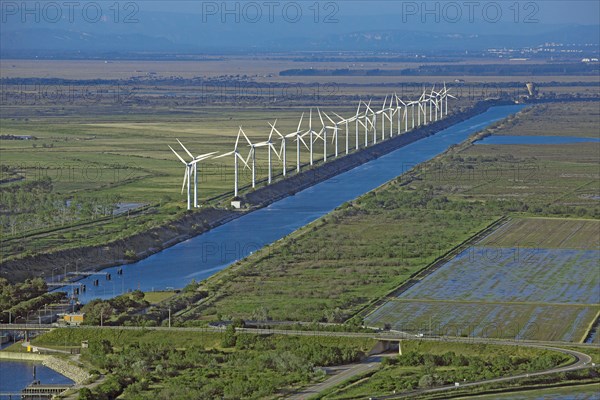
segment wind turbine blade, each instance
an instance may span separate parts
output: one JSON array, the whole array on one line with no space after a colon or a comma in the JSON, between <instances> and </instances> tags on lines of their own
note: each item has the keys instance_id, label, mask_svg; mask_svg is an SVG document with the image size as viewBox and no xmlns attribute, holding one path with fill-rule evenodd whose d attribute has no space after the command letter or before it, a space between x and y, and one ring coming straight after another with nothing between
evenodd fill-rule
<instances>
[{"instance_id":1,"label":"wind turbine blade","mask_svg":"<svg viewBox=\"0 0 600 400\"><path fill-rule=\"evenodd\" d=\"M250 168L248 164L244 158L238 153L236 151L235 156L236 157L237 157L241 160L244 165L244 169L245 168L251 169Z\"/></svg>"},{"instance_id":2,"label":"wind turbine blade","mask_svg":"<svg viewBox=\"0 0 600 400\"><path fill-rule=\"evenodd\" d=\"M197 156L195 160L201 161L202 160L208 159L215 154L219 153L217 152L210 152L212 153L208 153L201 155Z\"/></svg>"},{"instance_id":3,"label":"wind turbine blade","mask_svg":"<svg viewBox=\"0 0 600 400\"><path fill-rule=\"evenodd\" d=\"M182 143L179 139L176 138L176 139L181 146L188 155L193 159L194 157Z\"/></svg>"},{"instance_id":4,"label":"wind turbine blade","mask_svg":"<svg viewBox=\"0 0 600 400\"><path fill-rule=\"evenodd\" d=\"M206 153L198 156L194 158L197 158L195 159L199 158L213 155L219 152L216 151L214 152Z\"/></svg>"},{"instance_id":5,"label":"wind turbine blade","mask_svg":"<svg viewBox=\"0 0 600 400\"><path fill-rule=\"evenodd\" d=\"M180 161L186 165L187 165L187 162L183 160L183 159L174 149L173 150L171 146L168 146L171 150L177 157L177 158L181 160Z\"/></svg>"},{"instance_id":6,"label":"wind turbine blade","mask_svg":"<svg viewBox=\"0 0 600 400\"><path fill-rule=\"evenodd\" d=\"M249 139L245 133L240 126L240 130L242 134L248 143L250 147L251 145L252 147L252 143Z\"/></svg>"},{"instance_id":7,"label":"wind turbine blade","mask_svg":"<svg viewBox=\"0 0 600 400\"><path fill-rule=\"evenodd\" d=\"M248 163L253 153L254 149L252 147L249 152L247 157L244 162L246 168L250 169Z\"/></svg>"},{"instance_id":8,"label":"wind turbine blade","mask_svg":"<svg viewBox=\"0 0 600 400\"><path fill-rule=\"evenodd\" d=\"M184 191L188 176L188 168L187 165L184 173L184 177L182 186L181 193L185 192Z\"/></svg>"},{"instance_id":9,"label":"wind turbine blade","mask_svg":"<svg viewBox=\"0 0 600 400\"><path fill-rule=\"evenodd\" d=\"M335 123L324 111L323 113L328 120L333 124L335 125Z\"/></svg>"},{"instance_id":10,"label":"wind turbine blade","mask_svg":"<svg viewBox=\"0 0 600 400\"><path fill-rule=\"evenodd\" d=\"M317 106L317 109L318 113L322 126L325 126L324 123L322 116L322 114L319 109Z\"/></svg>"},{"instance_id":11,"label":"wind turbine blade","mask_svg":"<svg viewBox=\"0 0 600 400\"><path fill-rule=\"evenodd\" d=\"M310 150L310 148L304 140L302 136L304 135L297 135L297 140L299 140L303 143L307 150Z\"/></svg>"},{"instance_id":12,"label":"wind turbine blade","mask_svg":"<svg viewBox=\"0 0 600 400\"><path fill-rule=\"evenodd\" d=\"M271 143L269 143L270 150L271 148L279 160L281 160L281 154L279 154L277 150L273 144Z\"/></svg>"},{"instance_id":13,"label":"wind turbine blade","mask_svg":"<svg viewBox=\"0 0 600 400\"><path fill-rule=\"evenodd\" d=\"M237 149L239 141L240 135L242 131L242 129L240 125L239 129L235 144L234 149Z\"/></svg>"},{"instance_id":14,"label":"wind turbine blade","mask_svg":"<svg viewBox=\"0 0 600 400\"><path fill-rule=\"evenodd\" d=\"M236 153L235 149L234 151L228 152L215 157L214 157L215 159L222 158L228 156L229 156Z\"/></svg>"},{"instance_id":15,"label":"wind turbine blade","mask_svg":"<svg viewBox=\"0 0 600 400\"><path fill-rule=\"evenodd\" d=\"M341 117L340 115L332 111L333 114L341 120L338 122L345 122L345 118Z\"/></svg>"},{"instance_id":16,"label":"wind turbine blade","mask_svg":"<svg viewBox=\"0 0 600 400\"><path fill-rule=\"evenodd\" d=\"M300 119L297 129L297 132L300 132L300 128L303 120L304 114L304 112L303 112Z\"/></svg>"}]
</instances>

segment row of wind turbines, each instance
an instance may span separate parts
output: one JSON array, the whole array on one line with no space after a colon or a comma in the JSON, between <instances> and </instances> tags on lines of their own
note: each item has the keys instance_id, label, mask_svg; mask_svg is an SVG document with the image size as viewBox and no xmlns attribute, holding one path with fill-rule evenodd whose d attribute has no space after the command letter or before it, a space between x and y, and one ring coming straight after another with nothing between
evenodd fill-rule
<instances>
[{"instance_id":1,"label":"row of wind turbines","mask_svg":"<svg viewBox=\"0 0 600 400\"><path fill-rule=\"evenodd\" d=\"M349 153L353 146L355 151L359 150L361 141L367 147L402 133L402 124L405 132L438 120L448 115L448 98L456 99L449 91L444 83L442 90L435 91L435 85L428 93L425 89L417 100L404 102L395 94L386 96L381 109L371 109L372 101L359 101L355 114L347 119L334 112L329 115L316 108L321 127L317 130L313 126L313 108L308 111L308 130L301 127L306 113L302 113L296 131L289 133L283 133L276 128L277 121L268 124L271 128L267 141L252 143L240 125L233 150L215 157L216 151L195 156L177 139L178 142L189 158L188 162L170 146L171 150L185 166L185 170L181 192L187 188L187 209L198 208L198 164L202 161L227 157L233 157L234 169L234 196L238 197L239 162L252 171L252 187L256 188L256 150L266 146L268 154L268 184L272 183L273 178L272 165L273 154L281 161L283 177L287 175L287 145L288 139L296 143L296 173L301 172L301 149L303 145L309 151L309 165L314 165L314 143L323 142L323 162L327 162L328 152L328 133L331 132L330 140L334 150L334 158L340 157L339 132L344 130L345 154ZM248 144L249 152L245 158L240 151L239 147L242 136ZM193 181L193 201L192 198L192 179ZM276 140L281 142L276 147Z\"/></svg>"}]
</instances>

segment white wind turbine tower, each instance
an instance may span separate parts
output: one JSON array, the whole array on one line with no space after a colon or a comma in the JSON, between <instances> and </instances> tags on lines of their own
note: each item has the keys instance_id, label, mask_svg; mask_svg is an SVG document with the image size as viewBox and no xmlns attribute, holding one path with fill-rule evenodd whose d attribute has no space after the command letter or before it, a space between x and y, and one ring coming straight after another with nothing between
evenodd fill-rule
<instances>
[{"instance_id":1,"label":"white wind turbine tower","mask_svg":"<svg viewBox=\"0 0 600 400\"><path fill-rule=\"evenodd\" d=\"M340 119L336 125L337 126L339 125L337 124L345 123L345 154L347 155L349 152L349 134L350 136L349 127L349 122L351 122L351 118L349 119L345 119L339 115L337 113L333 112L334 115ZM336 135L336 158L337 156L337 133ZM356 143L358 146L358 139L357 137L357 143Z\"/></svg>"},{"instance_id":2,"label":"white wind turbine tower","mask_svg":"<svg viewBox=\"0 0 600 400\"><path fill-rule=\"evenodd\" d=\"M287 135L283 135L277 130L275 126L277 122L277 120L272 124L268 123L272 127L271 133L274 132L278 135L281 140L281 144L280 153L278 157L283 160L282 161L283 168L282 170L282 174L285 178L287 170L286 149L286 141Z\"/></svg>"},{"instance_id":3,"label":"white wind turbine tower","mask_svg":"<svg viewBox=\"0 0 600 400\"><path fill-rule=\"evenodd\" d=\"M360 112L360 107L363 101L359 101L358 107L355 115L346 120L346 124L350 123L351 122L355 122L355 150L359 150L359 124L362 124Z\"/></svg>"},{"instance_id":4,"label":"white wind turbine tower","mask_svg":"<svg viewBox=\"0 0 600 400\"><path fill-rule=\"evenodd\" d=\"M448 93L448 88L447 90L446 85L444 81L444 86L443 90L444 96L444 113L446 117L448 114L448 97L455 99L456 99L456 97Z\"/></svg>"},{"instance_id":5,"label":"white wind turbine tower","mask_svg":"<svg viewBox=\"0 0 600 400\"><path fill-rule=\"evenodd\" d=\"M368 145L368 129L367 125L370 125L373 130L373 144L377 144L377 130L376 117L377 115L375 111L370 108L371 100L366 105L366 109L364 113L365 123L364 122L365 130L365 147L369 146ZM371 115L371 119L369 119L369 112Z\"/></svg>"},{"instance_id":6,"label":"white wind turbine tower","mask_svg":"<svg viewBox=\"0 0 600 400\"><path fill-rule=\"evenodd\" d=\"M240 130L247 142L250 149L248 156L246 160L246 167L251 168L249 167L248 166L248 162L251 157L252 160L252 165L251 169L252 177L252 188L255 188L256 182L256 149L257 145L252 143L240 126Z\"/></svg>"},{"instance_id":7,"label":"white wind turbine tower","mask_svg":"<svg viewBox=\"0 0 600 400\"><path fill-rule=\"evenodd\" d=\"M306 143L302 137L303 135L300 129L302 123L304 112L301 116L297 129L297 131L289 134L285 135L285 138L295 138L296 142L296 152L297 170L299 174L301 165L300 160L300 142L302 142L306 148L310 150ZM282 143L283 147L282 151L285 153L285 145L286 144ZM285 154L283 159L285 160ZM285 167L285 162L284 163L284 169Z\"/></svg>"},{"instance_id":8,"label":"white wind turbine tower","mask_svg":"<svg viewBox=\"0 0 600 400\"><path fill-rule=\"evenodd\" d=\"M182 191L182 194L187 182L187 209L190 210L191 208L191 202L190 175L192 167L192 164L185 161L183 159L170 145L169 147L171 150L180 160L185 166L184 178L183 181L181 193Z\"/></svg>"},{"instance_id":9,"label":"white wind turbine tower","mask_svg":"<svg viewBox=\"0 0 600 400\"><path fill-rule=\"evenodd\" d=\"M398 131L397 129L398 136L401 132L401 120L404 119L405 127L405 132L409 131L408 130L408 113L407 104L403 101L395 94L396 102L396 107L398 115L397 114L398 122ZM403 114L399 111L403 109Z\"/></svg>"},{"instance_id":10,"label":"white wind turbine tower","mask_svg":"<svg viewBox=\"0 0 600 400\"><path fill-rule=\"evenodd\" d=\"M430 106L432 101L435 108L435 118L434 116L435 121L438 121L438 112L441 112L441 102L442 96L441 91L439 92L434 91L432 87L431 93L432 94L428 95L430 99ZM431 110L430 112L430 119L432 118L431 114ZM431 109L431 105L430 108Z\"/></svg>"},{"instance_id":11,"label":"white wind turbine tower","mask_svg":"<svg viewBox=\"0 0 600 400\"><path fill-rule=\"evenodd\" d=\"M434 85L431 90L430 94L428 96L427 94L429 105L429 122L432 122L433 120L433 115L432 111L433 104L436 102L432 99L436 96L433 95L434 91L435 85Z\"/></svg>"},{"instance_id":12,"label":"white wind turbine tower","mask_svg":"<svg viewBox=\"0 0 600 400\"><path fill-rule=\"evenodd\" d=\"M339 124L345 122L345 120L338 115L334 113L341 121L335 122L325 113L323 113L328 120L334 125L332 126L325 126L325 129L333 129L332 139L332 143L335 147L334 154L337 159L339 152L338 147L338 138ZM346 121L346 153L347 155L348 149L348 125Z\"/></svg>"},{"instance_id":13,"label":"white wind turbine tower","mask_svg":"<svg viewBox=\"0 0 600 400\"><path fill-rule=\"evenodd\" d=\"M382 127L381 136L381 141L385 140L385 118L387 117L386 113L387 109L386 110L387 100L388 96L386 96L383 104L382 109L374 113L374 124L376 127L376 123L377 115L382 115L381 120L381 129ZM374 143L376 143L376 132L374 132Z\"/></svg>"},{"instance_id":14,"label":"white wind turbine tower","mask_svg":"<svg viewBox=\"0 0 600 400\"><path fill-rule=\"evenodd\" d=\"M393 137L393 119L394 113L398 112L399 114L399 110L396 102L396 107L393 106L394 102L395 95L390 95L390 103L388 108L388 112L389 114L388 119L390 123L389 138Z\"/></svg>"},{"instance_id":15,"label":"white wind turbine tower","mask_svg":"<svg viewBox=\"0 0 600 400\"><path fill-rule=\"evenodd\" d=\"M233 151L220 155L214 158L220 158L232 155L234 156L234 196L237 197L238 195L238 159L247 166L245 159L241 155L238 150L238 146L240 137L242 130L241 126L240 126Z\"/></svg>"},{"instance_id":16,"label":"white wind turbine tower","mask_svg":"<svg viewBox=\"0 0 600 400\"><path fill-rule=\"evenodd\" d=\"M271 131L267 140L267 141L256 143L253 148L263 147L267 147L268 153L268 184L272 184L272 162L271 151L275 152L275 153L279 159L280 157L275 148L271 139L273 134L274 128L273 124Z\"/></svg>"},{"instance_id":17,"label":"white wind turbine tower","mask_svg":"<svg viewBox=\"0 0 600 400\"><path fill-rule=\"evenodd\" d=\"M323 120L322 115L318 107L317 109L318 113L322 126L321 130L317 133L316 131L315 133L317 137L318 138L323 140L323 147L324 145L323 154L323 161L326 162L327 160L327 128Z\"/></svg>"},{"instance_id":18,"label":"white wind turbine tower","mask_svg":"<svg viewBox=\"0 0 600 400\"><path fill-rule=\"evenodd\" d=\"M386 96L383 107L381 111L382 117L382 140L386 139L385 138L385 120L388 119L390 127L389 128L389 137L391 138L393 135L393 115L394 111L393 104L393 99L394 99L393 95L389 95L390 101L388 106L387 101L388 96Z\"/></svg>"},{"instance_id":19,"label":"white wind turbine tower","mask_svg":"<svg viewBox=\"0 0 600 400\"><path fill-rule=\"evenodd\" d=\"M192 173L194 178L194 196L193 203L195 208L199 207L198 206L198 169L197 165L199 162L209 158L217 152L212 152L194 157L182 143L177 139L176 139L180 145L184 150L192 159L189 163L183 160L183 159L170 145L169 147L172 151L186 167L184 177L182 188L182 194L187 182L187 209L190 210L191 208L191 185Z\"/></svg>"},{"instance_id":20,"label":"white wind turbine tower","mask_svg":"<svg viewBox=\"0 0 600 400\"><path fill-rule=\"evenodd\" d=\"M432 96L433 103L434 101L435 111L435 121L437 121L442 118L443 105L442 101L443 95L441 90L438 92L431 91L436 94Z\"/></svg>"},{"instance_id":21,"label":"white wind turbine tower","mask_svg":"<svg viewBox=\"0 0 600 400\"><path fill-rule=\"evenodd\" d=\"M419 109L418 110L418 120L417 125L420 126L421 124L421 116L423 117L423 121L426 126L427 122L427 107L425 97L425 92L423 92L419 98L419 100L417 101Z\"/></svg>"},{"instance_id":22,"label":"white wind turbine tower","mask_svg":"<svg viewBox=\"0 0 600 400\"><path fill-rule=\"evenodd\" d=\"M312 107L309 112L309 130L304 133L303 135L309 134L309 145L310 143L309 151L310 153L309 158L310 164L312 167L313 163L313 150L314 136L316 133L317 137L321 138L320 134L313 130L312 127Z\"/></svg>"}]
</instances>

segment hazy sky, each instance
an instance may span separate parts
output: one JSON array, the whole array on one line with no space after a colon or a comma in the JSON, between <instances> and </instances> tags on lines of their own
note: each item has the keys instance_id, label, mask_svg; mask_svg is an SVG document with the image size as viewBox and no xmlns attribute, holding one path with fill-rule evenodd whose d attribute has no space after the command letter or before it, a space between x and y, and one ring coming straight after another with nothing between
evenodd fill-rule
<instances>
[{"instance_id":1,"label":"hazy sky","mask_svg":"<svg viewBox=\"0 0 600 400\"><path fill-rule=\"evenodd\" d=\"M455 18L455 11L459 10L464 15L462 19L466 19L470 9L476 17L481 18L484 8L488 11L490 18L497 9L502 11L504 20L514 20L516 15L514 5L518 4L519 12L518 19L521 23L528 15L542 23L556 24L561 23L600 24L600 1L594 0L549 0L527 1L503 0L490 1L484 0L478 1L470 0L460 1L444 0L440 1L422 0L415 1L393 0L339 0L337 1L320 1L323 7L330 3L334 3L340 17L347 15L371 15L390 14L394 13L400 16L404 12L408 15L404 18L420 18L427 9L434 10L437 6L442 19L445 11L450 18ZM145 0L139 3L140 10L155 11L188 12L201 13L203 3L211 3L219 5L223 1L179 0L173 1ZM263 0L243 0L239 3L250 2L261 4L271 1L280 7L293 1ZM316 0L294 0L306 9ZM426 18L432 19L433 15L429 14Z\"/></svg>"}]
</instances>

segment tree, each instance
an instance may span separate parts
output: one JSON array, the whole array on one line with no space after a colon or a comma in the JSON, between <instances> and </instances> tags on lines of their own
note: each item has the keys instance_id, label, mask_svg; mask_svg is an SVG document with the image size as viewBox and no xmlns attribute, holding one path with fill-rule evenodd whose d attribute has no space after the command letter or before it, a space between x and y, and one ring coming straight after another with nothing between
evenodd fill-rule
<instances>
[{"instance_id":1,"label":"tree","mask_svg":"<svg viewBox=\"0 0 600 400\"><path fill-rule=\"evenodd\" d=\"M226 329L221 343L222 347L234 347L236 344L237 337L236 336L236 330L234 326L235 325L229 324Z\"/></svg>"},{"instance_id":2,"label":"tree","mask_svg":"<svg viewBox=\"0 0 600 400\"><path fill-rule=\"evenodd\" d=\"M429 374L424 374L419 380L418 386L421 388L429 388L433 386L434 380L433 376Z\"/></svg>"},{"instance_id":3,"label":"tree","mask_svg":"<svg viewBox=\"0 0 600 400\"><path fill-rule=\"evenodd\" d=\"M94 397L93 393L89 388L85 387L81 388L78 395L78 400L94 400L95 397Z\"/></svg>"}]
</instances>

